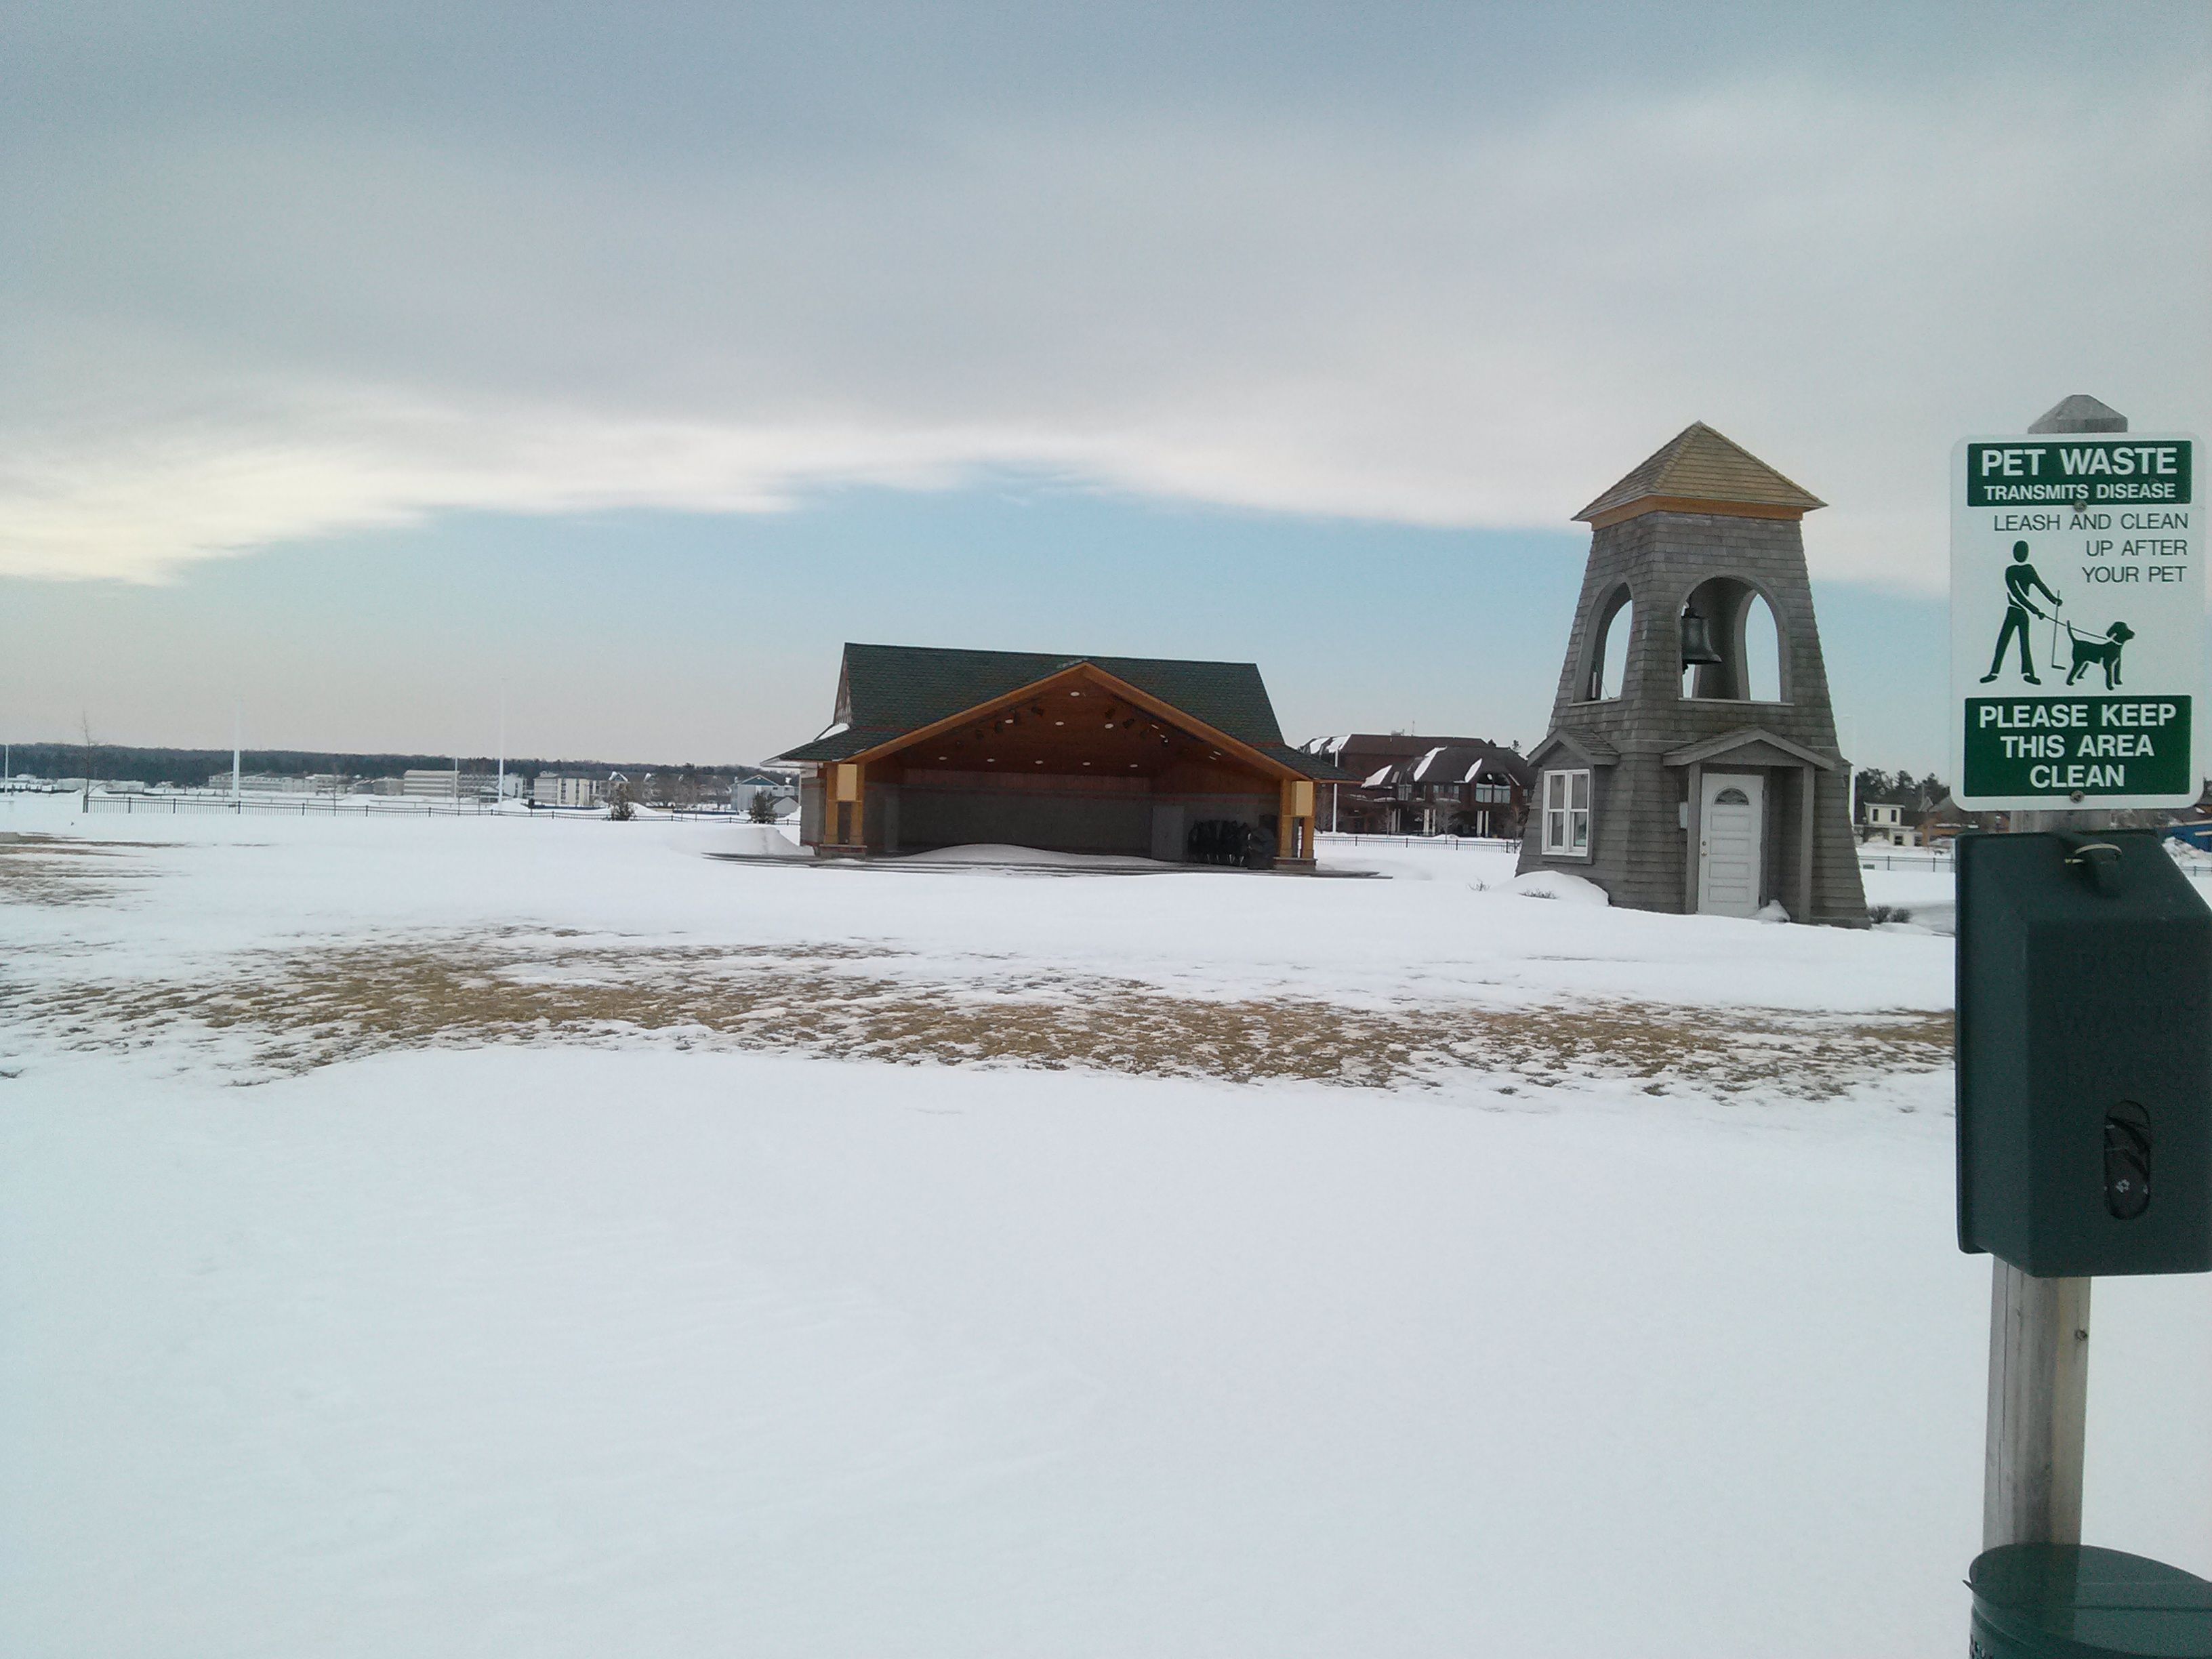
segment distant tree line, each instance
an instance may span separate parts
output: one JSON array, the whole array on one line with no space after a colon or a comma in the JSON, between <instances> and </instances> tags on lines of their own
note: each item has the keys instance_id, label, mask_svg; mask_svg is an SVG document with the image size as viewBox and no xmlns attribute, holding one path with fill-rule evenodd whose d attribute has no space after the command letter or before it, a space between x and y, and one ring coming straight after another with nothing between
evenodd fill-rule
<instances>
[{"instance_id":1,"label":"distant tree line","mask_svg":"<svg viewBox=\"0 0 2212 1659\"><path fill-rule=\"evenodd\" d=\"M94 742L14 744L9 757L9 772L51 778L78 776L199 787L232 767L232 750L134 746ZM492 774L500 764L494 757L385 753L340 753L247 749L240 757L243 772L286 777L336 774L356 778L395 776L411 769L459 769L465 773ZM674 805L696 799L702 780L725 780L748 767L701 767L510 757L504 764L507 775L530 780L542 771L602 777L618 771L632 778L666 779L663 788Z\"/></svg>"}]
</instances>

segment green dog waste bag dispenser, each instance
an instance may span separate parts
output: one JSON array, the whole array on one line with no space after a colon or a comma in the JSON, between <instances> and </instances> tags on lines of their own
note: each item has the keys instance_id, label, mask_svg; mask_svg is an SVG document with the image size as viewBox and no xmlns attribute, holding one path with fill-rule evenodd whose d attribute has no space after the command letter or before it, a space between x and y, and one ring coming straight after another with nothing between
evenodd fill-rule
<instances>
[{"instance_id":1,"label":"green dog waste bag dispenser","mask_svg":"<svg viewBox=\"0 0 2212 1659\"><path fill-rule=\"evenodd\" d=\"M2049 1278L2212 1271L2212 912L2151 831L1961 836L1957 854L1958 1228L1962 1249L1990 1252L2033 1276Z\"/></svg>"}]
</instances>

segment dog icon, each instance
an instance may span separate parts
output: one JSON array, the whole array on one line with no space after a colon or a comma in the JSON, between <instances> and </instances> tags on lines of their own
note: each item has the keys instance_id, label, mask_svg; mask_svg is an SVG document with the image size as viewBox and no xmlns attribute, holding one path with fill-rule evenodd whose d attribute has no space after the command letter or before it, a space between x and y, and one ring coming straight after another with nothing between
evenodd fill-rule
<instances>
[{"instance_id":1,"label":"dog icon","mask_svg":"<svg viewBox=\"0 0 2212 1659\"><path fill-rule=\"evenodd\" d=\"M2067 624L2072 644L2072 666L2064 684L2071 686L2091 665L2101 665L2106 690L2119 689L2122 652L2125 644L2136 635L2124 621L2114 623L2103 636L2085 636L2073 628L2070 623Z\"/></svg>"}]
</instances>

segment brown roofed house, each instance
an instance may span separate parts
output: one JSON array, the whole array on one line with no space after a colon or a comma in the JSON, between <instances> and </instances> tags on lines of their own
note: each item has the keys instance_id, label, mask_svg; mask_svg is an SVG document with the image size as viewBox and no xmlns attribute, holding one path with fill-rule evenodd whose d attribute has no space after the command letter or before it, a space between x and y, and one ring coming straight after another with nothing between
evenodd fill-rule
<instances>
[{"instance_id":1,"label":"brown roofed house","mask_svg":"<svg viewBox=\"0 0 2212 1659\"><path fill-rule=\"evenodd\" d=\"M1362 732L1316 739L1304 745L1306 751L1328 760L1352 775L1352 781L1327 787L1320 817L1324 829L1357 834L1517 837L1522 833L1534 771L1519 751L1481 738Z\"/></svg>"}]
</instances>

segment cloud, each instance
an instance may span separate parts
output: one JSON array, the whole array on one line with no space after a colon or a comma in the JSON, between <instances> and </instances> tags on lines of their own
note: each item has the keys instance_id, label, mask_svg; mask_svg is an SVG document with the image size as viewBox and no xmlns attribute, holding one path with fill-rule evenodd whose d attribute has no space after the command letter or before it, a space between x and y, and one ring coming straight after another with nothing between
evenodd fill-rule
<instances>
[{"instance_id":1,"label":"cloud","mask_svg":"<svg viewBox=\"0 0 2212 1659\"><path fill-rule=\"evenodd\" d=\"M633 505L719 513L778 511L841 482L937 489L1010 465L1109 489L1238 507L1458 526L1556 526L1690 419L1715 423L1835 504L1808 532L1824 574L1925 589L1941 583L1944 456L1963 431L2015 428L2063 393L2091 390L2153 426L2203 424L2212 349L2197 292L2212 222L2212 85L2191 60L2151 58L1887 80L1738 62L1707 76L1521 87L1488 104L1096 94L981 105L906 84L866 122L840 103L814 128L793 96L726 131L652 108L649 77L633 88L637 128L562 136L555 97L402 106L217 102L46 132L9 173L5 205L24 238L0 333L0 574L161 580L202 558L459 509L555 514Z\"/></svg>"}]
</instances>

